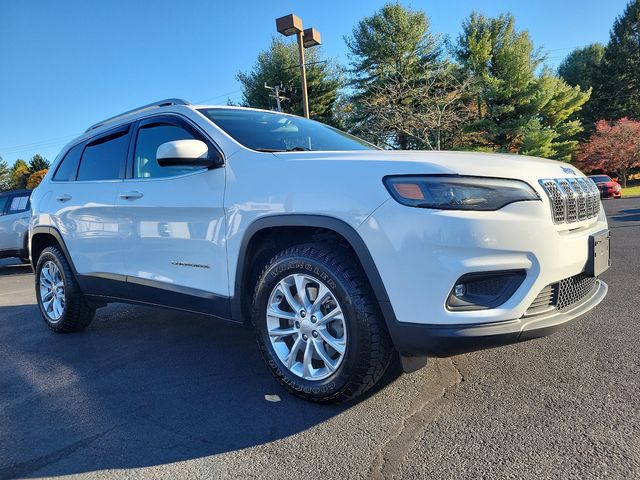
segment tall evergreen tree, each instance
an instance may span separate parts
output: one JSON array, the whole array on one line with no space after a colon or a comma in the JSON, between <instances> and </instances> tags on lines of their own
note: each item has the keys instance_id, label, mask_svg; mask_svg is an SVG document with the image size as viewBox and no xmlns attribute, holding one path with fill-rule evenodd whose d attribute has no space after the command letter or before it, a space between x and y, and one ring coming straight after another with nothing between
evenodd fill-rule
<instances>
[{"instance_id":1,"label":"tall evergreen tree","mask_svg":"<svg viewBox=\"0 0 640 480\"><path fill-rule=\"evenodd\" d=\"M374 121L375 111L367 107L375 104L389 85L400 85L409 90L418 88L425 83L429 73L437 70L441 49L440 41L430 32L428 19L424 12L412 10L397 3L388 3L371 16L363 19L356 25L350 37L345 38L351 56L350 84L353 89L351 100L353 110L350 117L351 130L364 135L372 140L385 143L387 138L403 149L411 147L411 139L409 135L390 126L386 131L379 131L373 136L368 126ZM389 105L387 100L387 106L391 111L402 109L403 105ZM398 102L402 101L402 95L398 95Z\"/></svg>"},{"instance_id":2,"label":"tall evergreen tree","mask_svg":"<svg viewBox=\"0 0 640 480\"><path fill-rule=\"evenodd\" d=\"M574 50L563 60L558 68L558 74L571 86L580 86L582 90L587 90L593 86L597 70L601 63L604 56L605 46L600 43L595 43Z\"/></svg>"},{"instance_id":3,"label":"tall evergreen tree","mask_svg":"<svg viewBox=\"0 0 640 480\"><path fill-rule=\"evenodd\" d=\"M570 86L579 86L583 91L587 91L593 88L598 81L598 77L605 51L605 46L599 43L595 43L585 47L575 49L563 60L558 69L558 73ZM575 118L580 118L585 131L583 135L584 138L593 131L594 125L600 114L597 98L593 94L592 89L592 95Z\"/></svg>"},{"instance_id":4,"label":"tall evergreen tree","mask_svg":"<svg viewBox=\"0 0 640 480\"><path fill-rule=\"evenodd\" d=\"M589 98L589 92L582 92L580 87L572 87L546 70L541 74L536 73L544 58L539 49L535 49L526 31L516 31L514 18L510 13L491 18L473 12L463 24L463 31L458 39L455 51L456 57L468 75L476 79L477 88L475 98L476 119L467 126L472 146L487 148L498 151L532 154L570 161L578 142L573 138L581 129L579 122L571 118Z\"/></svg>"},{"instance_id":5,"label":"tall evergreen tree","mask_svg":"<svg viewBox=\"0 0 640 480\"><path fill-rule=\"evenodd\" d=\"M594 110L600 114L599 118L616 119L624 117L640 119L640 0L632 0L625 9L622 15L615 20L594 87Z\"/></svg>"},{"instance_id":6,"label":"tall evergreen tree","mask_svg":"<svg viewBox=\"0 0 640 480\"><path fill-rule=\"evenodd\" d=\"M29 163L29 169L30 173L34 173L43 170L47 170L50 166L50 162L40 155L36 153L31 159Z\"/></svg>"},{"instance_id":7,"label":"tall evergreen tree","mask_svg":"<svg viewBox=\"0 0 640 480\"><path fill-rule=\"evenodd\" d=\"M286 89L283 95L288 99L282 102L283 111L299 115L303 115L298 49L297 44L273 38L269 49L259 53L256 63L250 72L238 72L237 77L242 86L243 96L243 104L247 106L268 109L275 109L276 105L275 99L269 96L274 93L265 87L265 83L270 86L281 85ZM321 50L317 47L305 49L305 57L309 102L310 117L326 123L335 124L333 108L338 95L338 90L342 83L339 70L331 61L323 60Z\"/></svg>"},{"instance_id":8,"label":"tall evergreen tree","mask_svg":"<svg viewBox=\"0 0 640 480\"><path fill-rule=\"evenodd\" d=\"M10 189L11 183L11 179L10 170L7 163L0 156L0 192L6 191Z\"/></svg>"}]
</instances>

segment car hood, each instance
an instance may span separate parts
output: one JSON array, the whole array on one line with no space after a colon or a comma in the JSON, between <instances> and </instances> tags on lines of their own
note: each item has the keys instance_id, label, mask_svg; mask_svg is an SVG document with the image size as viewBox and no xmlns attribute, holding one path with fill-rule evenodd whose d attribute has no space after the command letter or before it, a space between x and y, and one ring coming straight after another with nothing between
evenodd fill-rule
<instances>
[{"instance_id":1,"label":"car hood","mask_svg":"<svg viewBox=\"0 0 640 480\"><path fill-rule=\"evenodd\" d=\"M321 162L330 168L331 162L336 162L336 171L351 167L366 169L380 175L407 174L453 174L517 179L524 180L534 185L539 179L585 177L578 169L566 163L524 155L471 152L397 151L373 151L326 152L315 151L276 153L279 158L290 161Z\"/></svg>"},{"instance_id":2,"label":"car hood","mask_svg":"<svg viewBox=\"0 0 640 480\"><path fill-rule=\"evenodd\" d=\"M599 182L598 181L597 186L602 187L614 187L620 184L614 181L609 181L611 182Z\"/></svg>"}]
</instances>

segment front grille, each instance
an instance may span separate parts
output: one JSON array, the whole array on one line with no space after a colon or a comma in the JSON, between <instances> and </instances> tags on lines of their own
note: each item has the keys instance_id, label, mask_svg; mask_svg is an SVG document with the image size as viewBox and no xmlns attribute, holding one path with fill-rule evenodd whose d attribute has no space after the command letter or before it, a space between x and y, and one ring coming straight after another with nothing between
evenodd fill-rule
<instances>
[{"instance_id":1,"label":"front grille","mask_svg":"<svg viewBox=\"0 0 640 480\"><path fill-rule=\"evenodd\" d=\"M562 311L569 309L582 301L591 294L596 287L597 278L583 273L581 273L547 286L539 293L525 313L525 317L539 315L553 310Z\"/></svg>"},{"instance_id":2,"label":"front grille","mask_svg":"<svg viewBox=\"0 0 640 480\"><path fill-rule=\"evenodd\" d=\"M595 183L590 178L564 178L560 179L545 179L538 181L549 197L551 208L551 212L554 223L558 224L567 223L573 223L595 217L599 214L600 208L599 191Z\"/></svg>"}]
</instances>

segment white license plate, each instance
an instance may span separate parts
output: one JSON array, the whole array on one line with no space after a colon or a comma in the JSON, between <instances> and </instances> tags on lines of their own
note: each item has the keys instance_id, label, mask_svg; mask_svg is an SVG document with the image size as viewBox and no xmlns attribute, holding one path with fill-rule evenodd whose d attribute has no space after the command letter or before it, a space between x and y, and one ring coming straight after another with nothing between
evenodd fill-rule
<instances>
[{"instance_id":1,"label":"white license plate","mask_svg":"<svg viewBox=\"0 0 640 480\"><path fill-rule=\"evenodd\" d=\"M610 258L610 232L606 230L590 236L589 241L590 259L587 270L590 275L594 276L598 276L608 269L611 265Z\"/></svg>"}]
</instances>

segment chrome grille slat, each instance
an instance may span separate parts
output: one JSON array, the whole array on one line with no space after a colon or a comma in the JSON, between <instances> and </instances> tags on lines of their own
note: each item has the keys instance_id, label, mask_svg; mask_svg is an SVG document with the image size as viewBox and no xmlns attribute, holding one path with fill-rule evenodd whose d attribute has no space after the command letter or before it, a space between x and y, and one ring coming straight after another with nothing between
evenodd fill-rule
<instances>
[{"instance_id":1,"label":"chrome grille slat","mask_svg":"<svg viewBox=\"0 0 640 480\"><path fill-rule=\"evenodd\" d=\"M598 189L597 186L593 180L589 179L589 183L591 187L593 194L594 216L596 216L599 214L601 205L600 198L600 194Z\"/></svg>"},{"instance_id":2,"label":"chrome grille slat","mask_svg":"<svg viewBox=\"0 0 640 480\"><path fill-rule=\"evenodd\" d=\"M570 184L568 180L563 179L558 182L562 190L565 194L566 198L566 222L571 223L577 221L578 214L577 209L577 199L575 193Z\"/></svg>"},{"instance_id":3,"label":"chrome grille slat","mask_svg":"<svg viewBox=\"0 0 640 480\"><path fill-rule=\"evenodd\" d=\"M565 194L564 194L555 180L542 180L540 181L551 201L552 215L555 223L561 223L565 222L566 218Z\"/></svg>"},{"instance_id":4,"label":"chrome grille slat","mask_svg":"<svg viewBox=\"0 0 640 480\"><path fill-rule=\"evenodd\" d=\"M594 201L592 191L589 184L586 185L587 189L587 194L588 198L587 205L587 216L589 216L593 215L594 207Z\"/></svg>"},{"instance_id":5,"label":"chrome grille slat","mask_svg":"<svg viewBox=\"0 0 640 480\"><path fill-rule=\"evenodd\" d=\"M587 217L587 198L588 194L583 185L578 179L572 179L569 181L577 195L577 200L578 220L581 221L585 220Z\"/></svg>"},{"instance_id":6,"label":"chrome grille slat","mask_svg":"<svg viewBox=\"0 0 640 480\"><path fill-rule=\"evenodd\" d=\"M599 216L600 206L599 192L594 182L588 178L560 178L558 179L543 179L538 181L546 193L550 202L552 218L555 224L574 223Z\"/></svg>"}]
</instances>

